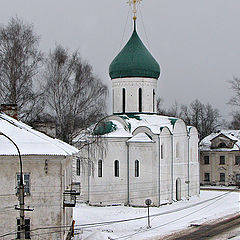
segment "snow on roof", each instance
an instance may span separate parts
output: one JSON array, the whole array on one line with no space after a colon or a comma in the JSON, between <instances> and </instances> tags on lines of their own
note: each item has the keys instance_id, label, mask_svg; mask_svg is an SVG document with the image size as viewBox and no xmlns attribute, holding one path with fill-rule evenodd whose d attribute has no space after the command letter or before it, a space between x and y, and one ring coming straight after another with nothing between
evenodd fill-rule
<instances>
[{"instance_id":1,"label":"snow on roof","mask_svg":"<svg viewBox=\"0 0 240 240\"><path fill-rule=\"evenodd\" d=\"M240 130L221 130L221 131L217 133L213 133L204 138L200 143L200 150L203 151L235 151L240 149ZM222 134L233 141L237 142L233 145L233 148L227 148L211 149L211 141L217 137L221 135Z\"/></svg>"},{"instance_id":2,"label":"snow on roof","mask_svg":"<svg viewBox=\"0 0 240 240\"><path fill-rule=\"evenodd\" d=\"M136 135L135 136L128 140L128 142L146 142L144 143L149 142L155 142L145 133L140 133Z\"/></svg>"},{"instance_id":3,"label":"snow on roof","mask_svg":"<svg viewBox=\"0 0 240 240\"><path fill-rule=\"evenodd\" d=\"M112 121L115 125L116 123L116 129L115 129L111 132L107 134L106 133L107 137L132 137L132 133L139 127L146 127L150 129L154 134L160 134L163 127L167 127L172 133L175 122L179 119L165 116L163 116L155 114L129 114L127 115L117 115L111 116L107 118L107 121ZM125 129L122 124L118 121L117 122L116 117L122 119L126 124L128 129Z\"/></svg>"},{"instance_id":4,"label":"snow on roof","mask_svg":"<svg viewBox=\"0 0 240 240\"><path fill-rule=\"evenodd\" d=\"M60 140L52 138L40 132L35 130L31 127L25 124L10 117L3 113L0 113L0 131L14 141L19 148L21 155L61 155L66 156L71 155L78 152L78 149ZM17 155L17 151L16 148L7 138L0 134L0 155Z\"/></svg>"}]
</instances>

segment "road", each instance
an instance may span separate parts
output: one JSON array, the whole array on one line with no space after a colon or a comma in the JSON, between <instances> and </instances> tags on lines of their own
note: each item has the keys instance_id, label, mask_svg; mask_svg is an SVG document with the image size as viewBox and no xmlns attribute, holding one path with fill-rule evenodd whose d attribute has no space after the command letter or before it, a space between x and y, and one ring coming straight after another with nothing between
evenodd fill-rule
<instances>
[{"instance_id":1,"label":"road","mask_svg":"<svg viewBox=\"0 0 240 240\"><path fill-rule=\"evenodd\" d=\"M240 239L240 214L237 214L233 216L223 220L223 219L218 220L208 224L203 224L199 226L193 226L189 229L166 236L163 238L159 238L159 240L200 240L198 239L205 240L210 240L231 239Z\"/></svg>"}]
</instances>

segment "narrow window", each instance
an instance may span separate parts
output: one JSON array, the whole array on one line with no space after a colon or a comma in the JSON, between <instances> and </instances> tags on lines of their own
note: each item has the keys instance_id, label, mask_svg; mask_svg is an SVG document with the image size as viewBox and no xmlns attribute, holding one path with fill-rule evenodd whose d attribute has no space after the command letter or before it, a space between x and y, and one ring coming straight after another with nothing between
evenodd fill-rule
<instances>
[{"instance_id":1,"label":"narrow window","mask_svg":"<svg viewBox=\"0 0 240 240\"><path fill-rule=\"evenodd\" d=\"M155 90L153 88L153 112L155 112Z\"/></svg>"},{"instance_id":2,"label":"narrow window","mask_svg":"<svg viewBox=\"0 0 240 240\"><path fill-rule=\"evenodd\" d=\"M225 182L225 173L220 173L220 182Z\"/></svg>"},{"instance_id":3,"label":"narrow window","mask_svg":"<svg viewBox=\"0 0 240 240\"><path fill-rule=\"evenodd\" d=\"M142 90L143 89L139 88L139 112L142 112Z\"/></svg>"},{"instance_id":4,"label":"narrow window","mask_svg":"<svg viewBox=\"0 0 240 240\"><path fill-rule=\"evenodd\" d=\"M30 219L25 218L25 225L24 223L25 229L25 239L30 239ZM17 239L20 239L20 230L21 232L20 225L20 219L17 219Z\"/></svg>"},{"instance_id":5,"label":"narrow window","mask_svg":"<svg viewBox=\"0 0 240 240\"><path fill-rule=\"evenodd\" d=\"M210 173L204 173L204 180L205 182L209 182L210 180Z\"/></svg>"},{"instance_id":6,"label":"narrow window","mask_svg":"<svg viewBox=\"0 0 240 240\"><path fill-rule=\"evenodd\" d=\"M80 163L80 159L77 159L76 164L76 172L77 176L80 176L80 169L81 171Z\"/></svg>"},{"instance_id":7,"label":"narrow window","mask_svg":"<svg viewBox=\"0 0 240 240\"><path fill-rule=\"evenodd\" d=\"M240 156L235 156L235 165L239 165L240 163Z\"/></svg>"},{"instance_id":8,"label":"narrow window","mask_svg":"<svg viewBox=\"0 0 240 240\"><path fill-rule=\"evenodd\" d=\"M23 175L24 191L26 194L30 194L30 174L28 173L24 173ZM17 194L19 193L20 177L20 173L17 173Z\"/></svg>"},{"instance_id":9,"label":"narrow window","mask_svg":"<svg viewBox=\"0 0 240 240\"><path fill-rule=\"evenodd\" d=\"M165 158L164 157L164 145L162 143L161 148L161 159Z\"/></svg>"},{"instance_id":10,"label":"narrow window","mask_svg":"<svg viewBox=\"0 0 240 240\"><path fill-rule=\"evenodd\" d=\"M135 177L139 177L139 162L137 159L135 162Z\"/></svg>"},{"instance_id":11,"label":"narrow window","mask_svg":"<svg viewBox=\"0 0 240 240\"><path fill-rule=\"evenodd\" d=\"M99 160L98 163L98 177L102 177L102 160Z\"/></svg>"},{"instance_id":12,"label":"narrow window","mask_svg":"<svg viewBox=\"0 0 240 240\"><path fill-rule=\"evenodd\" d=\"M115 177L119 177L119 161L117 160L115 160L114 165L114 175Z\"/></svg>"},{"instance_id":13,"label":"narrow window","mask_svg":"<svg viewBox=\"0 0 240 240\"><path fill-rule=\"evenodd\" d=\"M126 91L124 87L122 90L122 112L125 113L125 112L126 108L125 110L126 106Z\"/></svg>"},{"instance_id":14,"label":"narrow window","mask_svg":"<svg viewBox=\"0 0 240 240\"><path fill-rule=\"evenodd\" d=\"M225 156L220 156L220 163L218 164L222 165L225 165Z\"/></svg>"},{"instance_id":15,"label":"narrow window","mask_svg":"<svg viewBox=\"0 0 240 240\"><path fill-rule=\"evenodd\" d=\"M204 163L205 165L209 165L209 156L204 156Z\"/></svg>"}]
</instances>

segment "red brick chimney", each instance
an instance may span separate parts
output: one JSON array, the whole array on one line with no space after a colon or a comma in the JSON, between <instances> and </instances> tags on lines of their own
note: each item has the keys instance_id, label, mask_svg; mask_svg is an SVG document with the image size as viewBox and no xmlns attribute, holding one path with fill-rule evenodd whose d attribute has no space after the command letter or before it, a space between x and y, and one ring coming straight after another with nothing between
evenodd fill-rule
<instances>
[{"instance_id":1,"label":"red brick chimney","mask_svg":"<svg viewBox=\"0 0 240 240\"><path fill-rule=\"evenodd\" d=\"M17 104L1 104L1 112L2 112L15 119L18 120L18 111Z\"/></svg>"}]
</instances>

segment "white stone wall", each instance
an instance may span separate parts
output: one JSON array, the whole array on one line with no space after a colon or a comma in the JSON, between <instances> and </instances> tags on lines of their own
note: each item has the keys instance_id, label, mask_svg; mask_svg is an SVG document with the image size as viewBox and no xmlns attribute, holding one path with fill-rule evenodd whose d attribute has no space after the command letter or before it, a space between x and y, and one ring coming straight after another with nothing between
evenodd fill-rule
<instances>
[{"instance_id":1,"label":"white stone wall","mask_svg":"<svg viewBox=\"0 0 240 240\"><path fill-rule=\"evenodd\" d=\"M142 112L148 113L152 113L157 111L156 108L156 96L155 94L155 99L153 102L153 90L154 90L156 94L157 88L157 81L156 79L146 78L122 78L118 79L113 79L112 81L113 97L113 113L122 113L123 111L122 93L122 89L125 88L126 90L126 98L125 102L126 102L125 112L139 112L139 96L138 98L139 88L143 89L142 90ZM153 103L154 101L154 105L153 107Z\"/></svg>"},{"instance_id":2,"label":"white stone wall","mask_svg":"<svg viewBox=\"0 0 240 240\"><path fill-rule=\"evenodd\" d=\"M23 166L23 173L30 173L30 194L25 197L25 208L29 207L34 209L34 211L25 213L26 218L30 218L31 225L31 229L42 227L54 226L58 227L64 225L71 225L72 217L72 208L65 208L63 211L63 192L65 189L70 187L71 181L71 159L69 158L57 156L33 156L22 156ZM17 182L16 175L19 171L19 158L16 156L0 156L0 180L1 178L0 199L1 206L0 215L0 231L2 234L6 232L17 231L17 218L19 218L19 211L14 210L14 205L18 205L18 198L16 194L16 186ZM65 239L67 232L63 232L47 235L43 235L45 239L54 240ZM39 239L38 236L34 236L34 234L41 234L45 231L43 230L31 233L31 239ZM13 234L9 239L16 237ZM1 196L6 194L6 197Z\"/></svg>"}]
</instances>

